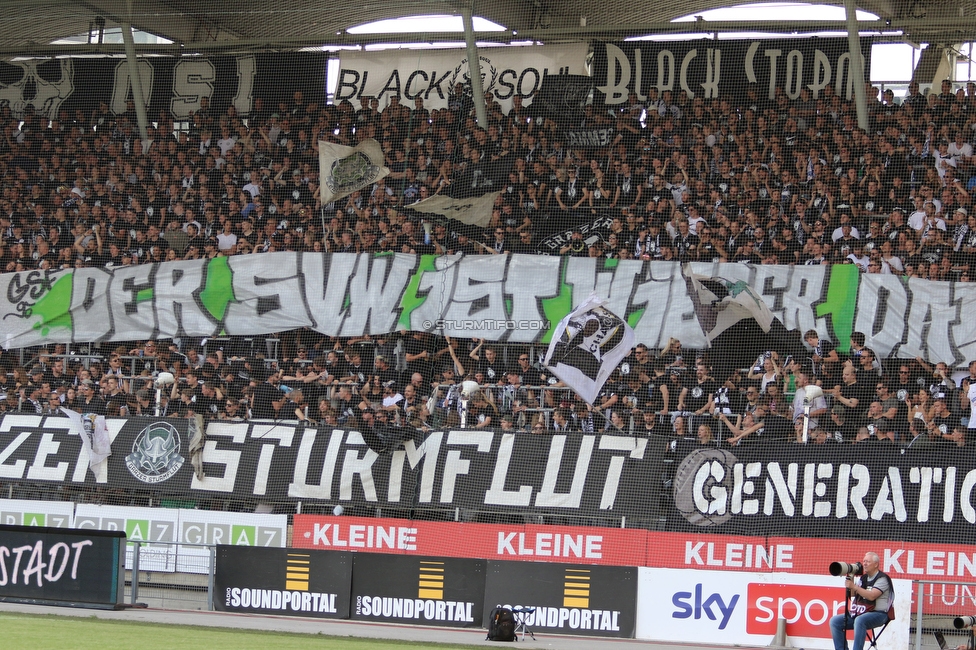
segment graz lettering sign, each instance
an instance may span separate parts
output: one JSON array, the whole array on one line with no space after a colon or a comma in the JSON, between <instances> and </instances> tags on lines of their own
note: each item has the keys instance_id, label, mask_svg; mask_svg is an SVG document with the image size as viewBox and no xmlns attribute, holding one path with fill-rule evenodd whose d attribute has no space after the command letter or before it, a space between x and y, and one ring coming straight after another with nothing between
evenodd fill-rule
<instances>
[{"instance_id":1,"label":"graz lettering sign","mask_svg":"<svg viewBox=\"0 0 976 650\"><path fill-rule=\"evenodd\" d=\"M814 100L821 97L829 86L836 94L849 99L853 96L847 39L754 40L717 41L713 40L696 40L673 42L639 42L601 43L594 45L594 76L595 98L611 106L627 102L629 92L635 92L640 101L646 101L649 88L673 91L675 98L683 90L690 98L701 97L712 99L731 95L743 98L750 84L756 85L758 100L774 99L776 89L781 88L789 99L798 99L801 89L807 89ZM870 68L870 40L864 39L861 44L865 71Z\"/></svg>"},{"instance_id":2,"label":"graz lettering sign","mask_svg":"<svg viewBox=\"0 0 976 650\"><path fill-rule=\"evenodd\" d=\"M255 335L307 326L329 336L374 335L399 330L431 330L438 322L466 323L475 313L481 322L542 321L557 323L593 292L608 301L607 308L632 324L637 341L659 349L673 336L690 348L709 347L681 266L673 262L619 261L532 255L447 257L404 255L274 253L116 268L79 269L55 273L36 271L0 275L0 343L7 349L63 341L107 341L184 336ZM928 359L958 365L976 357L976 284L936 282L885 275L860 275L849 265L806 267L695 263L683 271L750 285L786 329L803 331L813 328L845 350L852 331L865 332L868 344L878 355ZM518 343L549 342L550 331L534 329L444 329L436 333ZM567 241L565 232L544 240L543 249L556 250ZM585 238L600 238L604 219L586 225Z\"/></svg>"},{"instance_id":3,"label":"graz lettering sign","mask_svg":"<svg viewBox=\"0 0 976 650\"><path fill-rule=\"evenodd\" d=\"M152 489L158 493L184 497L188 495L312 501L392 507L414 506L548 512L578 511L609 516L636 515L654 508L644 497L642 489L653 481L660 463L645 439L615 435L531 436L488 431L434 431L382 456L367 447L360 432L340 429L319 429L282 423L215 423L208 426L202 458L205 476L200 479L187 461L161 479L150 481L131 471L124 455L116 452L108 459L106 475L98 477L88 471L78 437L69 433L66 418L8 415L0 423L0 474L5 480L107 485L133 489ZM113 449L130 449L142 431L159 427L152 418L112 420ZM186 438L187 420L168 420L177 438Z\"/></svg>"}]
</instances>

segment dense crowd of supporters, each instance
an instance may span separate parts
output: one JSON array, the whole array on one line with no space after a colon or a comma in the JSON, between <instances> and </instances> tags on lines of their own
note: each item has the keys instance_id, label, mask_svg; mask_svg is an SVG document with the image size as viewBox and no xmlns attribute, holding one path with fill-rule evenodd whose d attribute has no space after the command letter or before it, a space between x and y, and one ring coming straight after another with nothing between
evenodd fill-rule
<instances>
[{"instance_id":1,"label":"dense crowd of supporters","mask_svg":"<svg viewBox=\"0 0 976 650\"><path fill-rule=\"evenodd\" d=\"M541 434L602 431L690 440L709 446L751 445L765 440L825 444L873 442L914 447L971 445L972 400L976 399L976 361L956 373L942 362L931 366L920 358L881 362L864 343L864 335L855 331L845 355L811 329L795 350L765 351L750 368L735 369L726 376L714 374L712 360L721 350L683 350L680 341L672 340L664 350L652 350L640 343L616 369L592 405L588 405L540 363L540 348L444 338L425 333L398 333L379 338L333 339L308 331L286 333L291 352L277 360L265 354L243 355L244 341L231 339L207 341L206 348L153 340L113 349L101 358L79 356L61 346L41 350L28 371L20 366L0 375L0 412L59 414L61 408L113 416L155 415L223 420L270 419L355 428L376 434L370 441L378 448L438 427L495 428ZM163 388L157 406L154 380L159 372L173 372L177 383ZM475 382L480 389L470 394L462 382Z\"/></svg>"},{"instance_id":2,"label":"dense crowd of supporters","mask_svg":"<svg viewBox=\"0 0 976 650\"><path fill-rule=\"evenodd\" d=\"M826 89L814 100L805 88L795 100L778 88L773 101L761 100L753 87L740 98L705 99L667 91L614 106L590 105L577 117L537 115L517 97L508 111L489 100L485 129L476 125L472 100L458 90L443 109L363 97L359 105L307 103L300 92L270 108L259 99L247 117L203 103L184 129L163 111L140 139L133 107L117 116L103 103L90 113L62 111L55 119L1 108L0 269L7 271L124 265L282 251L502 254L539 252L540 240L575 230L554 252L565 255L651 260L724 261L760 264L856 264L862 272L968 282L976 252L976 214L972 214L976 85L956 89L947 82L923 96L914 82L903 100L869 89L870 128L857 129L854 105ZM406 333L375 339L337 341L308 332L282 333L280 354L258 355L239 342L150 341L100 347L92 358L62 346L30 352L26 366L7 353L0 361L4 410L43 412L59 408L127 415L155 412L153 374L172 370L180 380L162 396L163 413L225 419L282 418L365 427L433 427L459 423L461 394L453 385L466 376L485 387L464 409L465 425L549 431L611 429L699 438L704 444L747 444L765 436L796 440L805 386L819 384L827 396L815 402L807 438L817 442L877 439L902 444L965 444L975 364L958 384L943 363L930 368L922 359L880 363L856 333L846 358L812 332L801 349L768 351L752 369L714 378L711 361L721 350L683 356L678 341L659 351L639 345L589 407L540 367L537 349ZM319 202L318 140L354 145L366 137L380 141L391 175L330 205ZM435 193L461 197L500 191L487 229L432 218L406 207ZM567 146L566 130L613 129L607 146L577 149Z\"/></svg>"},{"instance_id":3,"label":"dense crowd of supporters","mask_svg":"<svg viewBox=\"0 0 976 650\"><path fill-rule=\"evenodd\" d=\"M920 278L969 280L976 243L976 215L971 215L976 85L957 89L947 82L923 96L914 82L903 100L869 89L870 128L857 129L854 106L827 89L814 101L806 88L792 101L779 88L773 101L760 100L754 87L741 98L706 99L651 89L645 102L632 95L622 106L587 106L579 116L538 116L517 97L508 112L490 100L486 128L476 125L472 101L459 90L445 108L429 110L419 96L409 107L394 97L326 105L306 102L300 93L272 108L257 99L250 115L212 110L206 100L187 124L177 124L165 111L156 116L145 140L139 136L134 108L115 116L104 102L90 114L64 110L52 120L28 110L20 117L0 109L0 169L2 176L0 268L6 271L123 265L288 250L490 254L536 252L541 239L605 217L604 228L569 239L559 253L656 260L715 260L764 264L854 263L867 273L892 273ZM332 204L319 204L318 140L353 145L368 137L381 142L391 175ZM431 219L424 229L423 214L405 207L437 193L460 197L500 191L489 227L477 228ZM574 149L567 145L566 130L612 130L606 146Z\"/></svg>"}]
</instances>

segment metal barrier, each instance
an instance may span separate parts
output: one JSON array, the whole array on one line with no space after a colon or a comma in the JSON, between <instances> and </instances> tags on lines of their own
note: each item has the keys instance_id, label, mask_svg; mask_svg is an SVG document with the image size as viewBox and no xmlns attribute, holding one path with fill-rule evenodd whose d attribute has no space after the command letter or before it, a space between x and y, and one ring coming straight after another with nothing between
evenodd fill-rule
<instances>
[{"instance_id":1,"label":"metal barrier","mask_svg":"<svg viewBox=\"0 0 976 650\"><path fill-rule=\"evenodd\" d=\"M128 601L132 607L147 607L169 609L213 610L214 583L216 554L216 544L171 543L128 541L131 547L132 569L127 571ZM205 564L196 561L196 556L180 555L178 568L197 569L196 571L166 571L154 569L153 563L163 557L176 563L176 547L187 547L204 548L208 550ZM150 550L155 551L151 556L145 552ZM161 547L167 547L164 552Z\"/></svg>"},{"instance_id":2,"label":"metal barrier","mask_svg":"<svg viewBox=\"0 0 976 650\"><path fill-rule=\"evenodd\" d=\"M940 647L934 635L935 630L953 635L961 634L952 625L953 618L960 616L970 616L976 614L976 583L953 581L916 580L915 599L916 606L914 627L915 631L914 644L915 650L931 647L936 648ZM956 642L948 641L947 646L952 649L963 643L967 643L972 633L971 631L965 638L959 637ZM942 612L924 615L926 601L931 608L938 605ZM932 632L926 642L923 646L923 638L926 628ZM945 613L945 609L959 609L951 613ZM950 586L954 587L952 594L947 593ZM925 586L929 586L927 594Z\"/></svg>"}]
</instances>

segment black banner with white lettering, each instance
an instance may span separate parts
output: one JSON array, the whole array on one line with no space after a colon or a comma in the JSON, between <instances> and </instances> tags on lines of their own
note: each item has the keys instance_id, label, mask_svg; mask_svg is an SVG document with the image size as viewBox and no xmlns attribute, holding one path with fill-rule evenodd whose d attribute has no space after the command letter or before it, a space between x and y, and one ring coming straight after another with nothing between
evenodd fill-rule
<instances>
[{"instance_id":1,"label":"black banner with white lettering","mask_svg":"<svg viewBox=\"0 0 976 650\"><path fill-rule=\"evenodd\" d=\"M852 98L852 90L847 39L838 38L828 39L811 38L782 40L696 40L665 42L644 41L594 44L594 100L612 106L627 102L629 92L636 93L639 101L646 102L650 88L673 91L675 100L680 92L687 92L690 98L701 97L708 99L731 96L745 99L746 90L753 84L760 105L775 97L775 89L782 89L790 101L799 98L801 89L807 89L814 100L823 97L827 86L841 97ZM871 40L861 39L864 70L870 70Z\"/></svg>"},{"instance_id":2,"label":"black banner with white lettering","mask_svg":"<svg viewBox=\"0 0 976 650\"><path fill-rule=\"evenodd\" d=\"M494 606L518 607L528 610L518 615L524 617L527 627L535 632L562 634L631 638L634 634L636 613L635 606L637 595L637 569L632 567L618 567L489 560L485 591L485 618Z\"/></svg>"},{"instance_id":3,"label":"black banner with white lettering","mask_svg":"<svg viewBox=\"0 0 976 650\"><path fill-rule=\"evenodd\" d=\"M538 253L552 255L559 254L561 248L571 242L573 232L578 230L582 236L584 250L595 243L602 243L613 221L613 215L608 212L601 212L598 216L564 227L541 240L537 246Z\"/></svg>"},{"instance_id":4,"label":"black banner with white lettering","mask_svg":"<svg viewBox=\"0 0 976 650\"><path fill-rule=\"evenodd\" d=\"M350 613L350 597L353 563L352 555L347 553L285 548L277 548L219 545L216 551L216 564L214 580L214 606L215 610L252 614L285 615L324 618L348 618Z\"/></svg>"},{"instance_id":5,"label":"black banner with white lettering","mask_svg":"<svg viewBox=\"0 0 976 650\"><path fill-rule=\"evenodd\" d=\"M138 63L144 96L147 100L149 120L154 121L163 110L179 121L202 109L202 98L209 100L210 117L217 117L233 105L239 116L247 116L255 109L254 98L263 98L266 117L279 110L278 102L286 102L286 114L295 108L295 91L301 91L303 104L315 103L322 106L326 95L327 53L293 53L200 57L143 57ZM15 115L21 115L28 104L41 114L56 119L62 109L67 110L67 117L74 120L76 110L82 110L86 121L102 101L106 103L112 116L127 113L127 100L132 99L130 69L126 60L117 58L68 58L48 61L20 61L0 62L0 72L5 82L0 91L0 106L9 106Z\"/></svg>"},{"instance_id":6,"label":"black banner with white lettering","mask_svg":"<svg viewBox=\"0 0 976 650\"><path fill-rule=\"evenodd\" d=\"M356 554L354 558L352 589L352 607L350 619L454 627L481 627L485 590L486 560L472 559L373 554Z\"/></svg>"},{"instance_id":7,"label":"black banner with white lettering","mask_svg":"<svg viewBox=\"0 0 976 650\"><path fill-rule=\"evenodd\" d=\"M657 502L647 498L646 488L659 480L661 446L629 435L551 435L507 434L489 430L433 431L407 440L391 452L378 453L368 447L360 431L318 428L283 422L219 422L208 425L204 442L195 453L188 450L195 431L191 420L166 418L108 419L112 448L105 471L97 475L90 470L86 452L67 418L7 414L0 424L0 471L7 480L150 490L161 496L185 498L234 498L279 501L297 501L375 507L446 509L464 508L509 512L558 513L597 517L655 517ZM194 464L198 459L202 474L195 473Z\"/></svg>"},{"instance_id":8,"label":"black banner with white lettering","mask_svg":"<svg viewBox=\"0 0 976 650\"><path fill-rule=\"evenodd\" d=\"M100 531L28 526L0 526L0 602L10 601L43 604L82 604L86 606L114 608L121 603L123 596L125 532L116 531Z\"/></svg>"},{"instance_id":9,"label":"black banner with white lettering","mask_svg":"<svg viewBox=\"0 0 976 650\"><path fill-rule=\"evenodd\" d=\"M834 538L892 539L951 543L971 539L976 521L976 459L967 447L925 441L904 450L894 443L877 441L873 438L855 445L830 443L804 446L766 441L726 449L706 448L689 442L684 451L679 443L674 462L676 468L672 484L673 510L667 514L670 530L758 536L797 536L805 533Z\"/></svg>"},{"instance_id":10,"label":"black banner with white lettering","mask_svg":"<svg viewBox=\"0 0 976 650\"><path fill-rule=\"evenodd\" d=\"M581 148L588 149L606 147L612 145L616 135L616 131L614 127L608 127L604 128L578 129L569 129L563 131L563 139L567 146L572 149Z\"/></svg>"}]
</instances>

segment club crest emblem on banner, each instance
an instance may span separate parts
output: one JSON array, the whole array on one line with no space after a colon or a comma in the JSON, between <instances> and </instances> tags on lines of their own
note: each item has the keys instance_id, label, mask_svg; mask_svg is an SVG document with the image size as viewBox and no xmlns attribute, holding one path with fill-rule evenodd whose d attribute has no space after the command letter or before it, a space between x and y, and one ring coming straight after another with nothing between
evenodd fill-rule
<instances>
[{"instance_id":1,"label":"club crest emblem on banner","mask_svg":"<svg viewBox=\"0 0 976 650\"><path fill-rule=\"evenodd\" d=\"M462 84L464 92L471 94L471 77L468 59L464 57L455 69L450 81L450 87L453 91L454 86L459 83ZM497 79L498 73L496 68L488 57L480 55L479 60L481 71L482 83L483 91L487 93L494 88Z\"/></svg>"},{"instance_id":2,"label":"club crest emblem on banner","mask_svg":"<svg viewBox=\"0 0 976 650\"><path fill-rule=\"evenodd\" d=\"M337 194L354 191L375 180L380 170L379 166L373 164L368 156L364 152L357 151L346 157L334 161L328 174L325 179L326 183L333 192Z\"/></svg>"},{"instance_id":3,"label":"club crest emblem on banner","mask_svg":"<svg viewBox=\"0 0 976 650\"><path fill-rule=\"evenodd\" d=\"M171 424L164 422L154 422L140 432L133 443L132 453L125 458L126 466L135 478L145 483L156 484L167 480L179 471L186 460L180 455L181 443L179 431Z\"/></svg>"}]
</instances>

